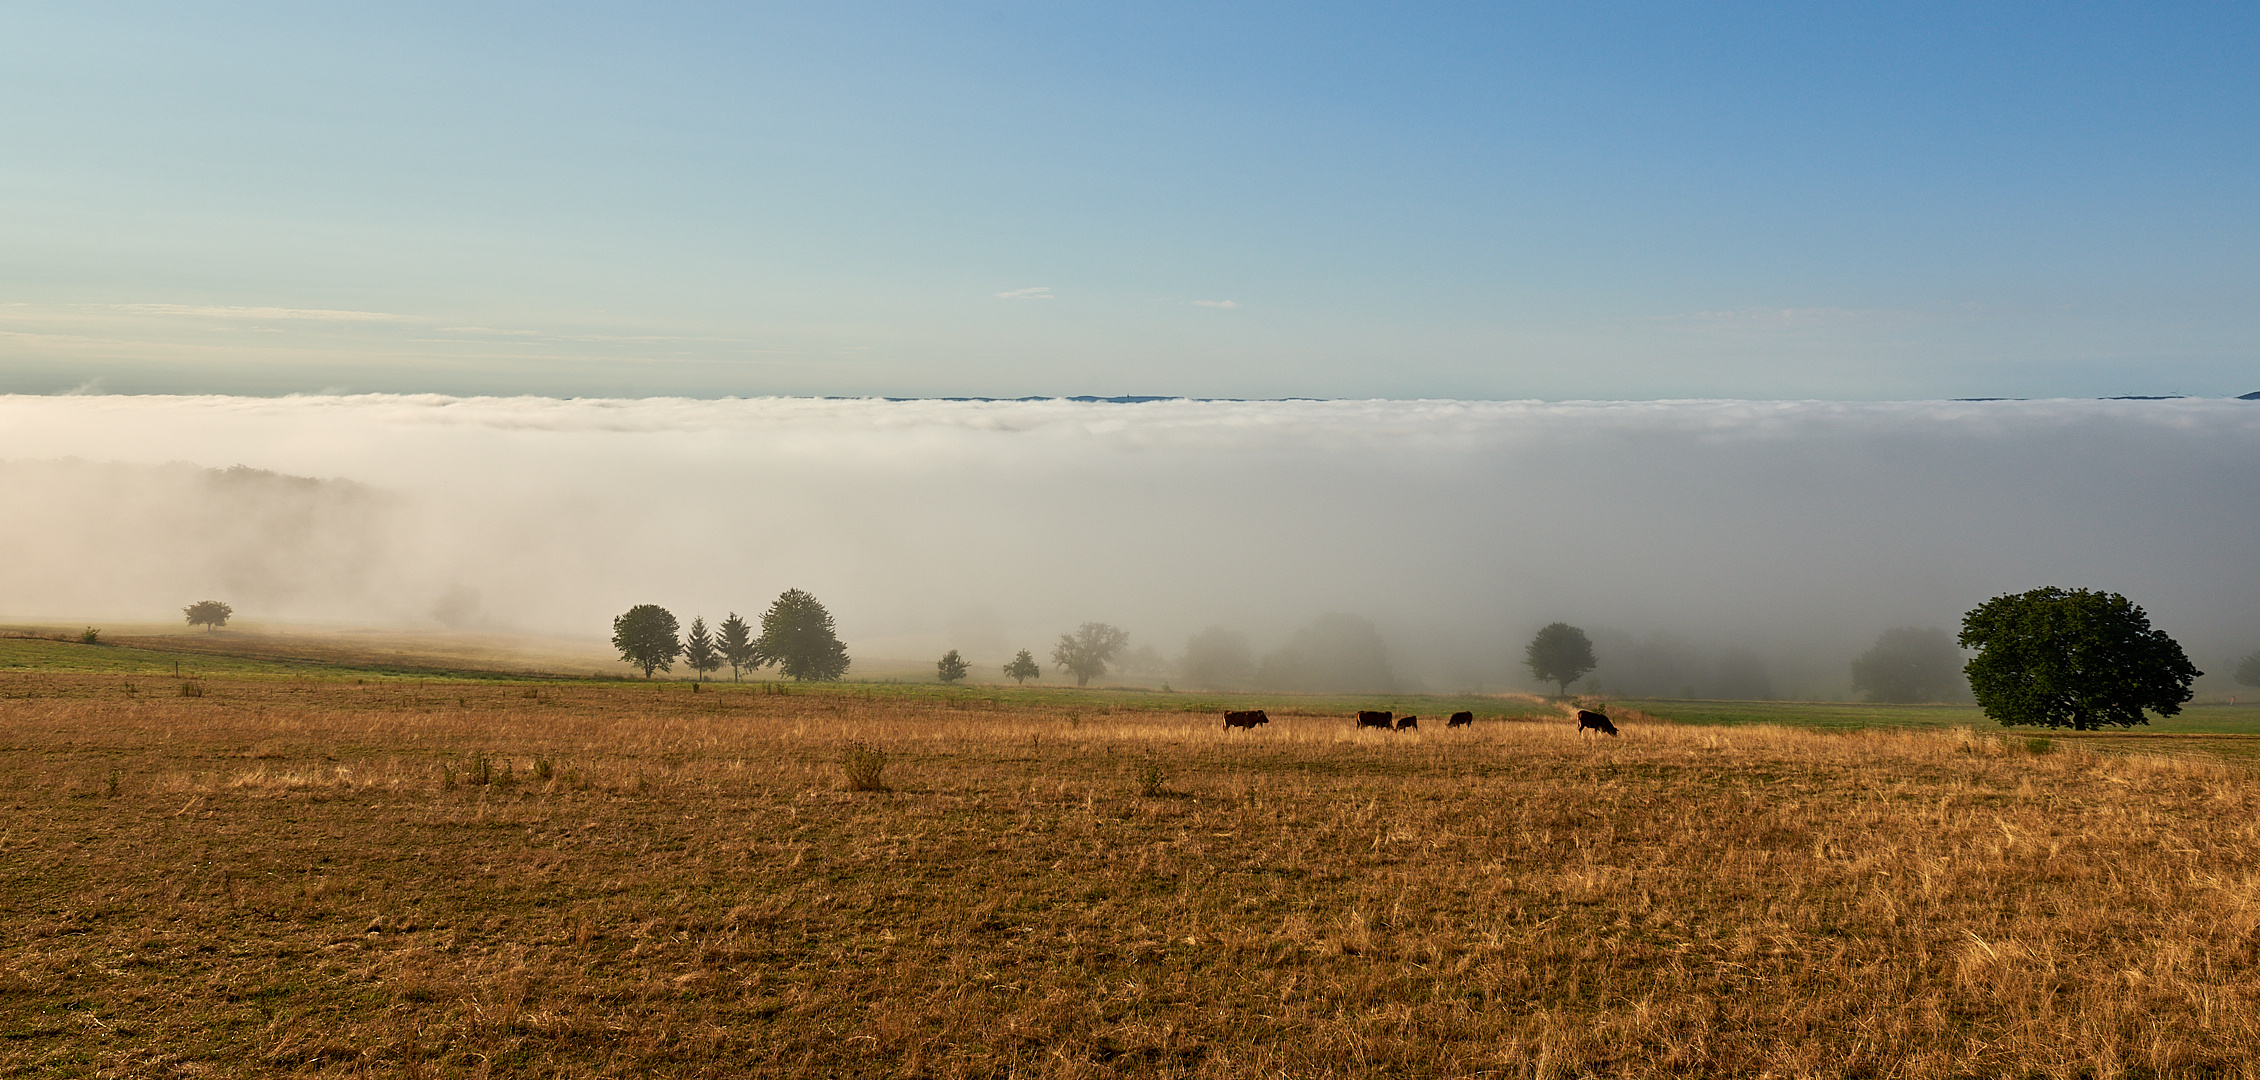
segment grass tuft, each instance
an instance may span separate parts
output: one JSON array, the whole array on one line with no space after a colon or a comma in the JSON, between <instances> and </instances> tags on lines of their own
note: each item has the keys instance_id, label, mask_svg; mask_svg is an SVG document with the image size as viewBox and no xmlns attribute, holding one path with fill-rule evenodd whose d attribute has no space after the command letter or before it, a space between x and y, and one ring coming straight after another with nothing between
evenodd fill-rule
<instances>
[{"instance_id":1,"label":"grass tuft","mask_svg":"<svg viewBox=\"0 0 2260 1080\"><path fill-rule=\"evenodd\" d=\"M1164 786L1168 776L1160 762L1153 759L1147 759L1138 766L1135 776L1139 796L1151 798L1163 795L1166 790Z\"/></svg>"}]
</instances>

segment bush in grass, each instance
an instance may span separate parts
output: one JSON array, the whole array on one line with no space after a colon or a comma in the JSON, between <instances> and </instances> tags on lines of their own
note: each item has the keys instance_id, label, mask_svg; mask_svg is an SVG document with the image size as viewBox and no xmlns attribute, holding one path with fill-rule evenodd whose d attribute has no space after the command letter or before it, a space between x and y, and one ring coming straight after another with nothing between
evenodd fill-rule
<instances>
[{"instance_id":1,"label":"bush in grass","mask_svg":"<svg viewBox=\"0 0 2260 1080\"><path fill-rule=\"evenodd\" d=\"M961 656L958 650L950 649L937 663L937 677L943 684L951 684L963 679L967 676L970 666Z\"/></svg>"},{"instance_id":2,"label":"bush in grass","mask_svg":"<svg viewBox=\"0 0 2260 1080\"><path fill-rule=\"evenodd\" d=\"M883 774L887 761L888 754L878 746L862 741L851 741L843 748L841 763L849 791L888 791L883 782Z\"/></svg>"}]
</instances>

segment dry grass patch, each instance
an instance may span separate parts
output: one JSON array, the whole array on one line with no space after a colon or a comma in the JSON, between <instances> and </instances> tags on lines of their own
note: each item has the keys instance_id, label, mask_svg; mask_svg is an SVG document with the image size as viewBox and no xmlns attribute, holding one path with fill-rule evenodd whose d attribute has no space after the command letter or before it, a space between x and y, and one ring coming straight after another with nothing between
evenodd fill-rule
<instances>
[{"instance_id":1,"label":"dry grass patch","mask_svg":"<svg viewBox=\"0 0 2260 1080\"><path fill-rule=\"evenodd\" d=\"M2102 755L1963 732L1854 734L1626 723L1622 739L1579 738L1566 723L1495 723L1416 734L1353 731L1349 718L1285 715L1258 732L1226 732L1208 715L889 702L848 691L808 694L622 686L466 687L211 679L204 698L134 693L60 676L0 699L1 1071L31 1074L1190 1076L2224 1076L2260 1056L2260 793L2247 770L2207 761ZM885 790L847 790L842 763L857 743L886 747Z\"/></svg>"}]
</instances>

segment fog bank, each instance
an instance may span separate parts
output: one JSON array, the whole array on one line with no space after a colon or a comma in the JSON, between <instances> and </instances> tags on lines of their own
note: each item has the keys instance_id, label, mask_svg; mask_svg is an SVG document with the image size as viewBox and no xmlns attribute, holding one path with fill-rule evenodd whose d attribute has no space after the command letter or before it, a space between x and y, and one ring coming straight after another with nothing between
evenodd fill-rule
<instances>
[{"instance_id":1,"label":"fog bank","mask_svg":"<svg viewBox=\"0 0 2260 1080\"><path fill-rule=\"evenodd\" d=\"M1850 660L1887 627L1951 626L1989 595L2052 584L2118 590L2140 604L2211 673L2260 642L2260 403L2215 401L1493 403L1448 401L1145 402L453 398L370 395L327 398L0 396L0 491L11 527L0 533L0 619L160 620L196 598L228 599L242 618L402 626L451 624L603 637L613 615L643 601L717 621L731 609L751 617L787 586L824 599L857 658L929 659L955 646L989 675L1019 647L1045 658L1058 633L1095 618L1172 658L1204 626L1228 627L1268 654L1324 613L1356 613L1380 628L1394 676L1406 688L1527 688L1520 648L1541 624L1565 619L1606 642L1669 642L1706 660L1719 684L1750 685L1750 658L1779 695L1845 694Z\"/></svg>"}]
</instances>

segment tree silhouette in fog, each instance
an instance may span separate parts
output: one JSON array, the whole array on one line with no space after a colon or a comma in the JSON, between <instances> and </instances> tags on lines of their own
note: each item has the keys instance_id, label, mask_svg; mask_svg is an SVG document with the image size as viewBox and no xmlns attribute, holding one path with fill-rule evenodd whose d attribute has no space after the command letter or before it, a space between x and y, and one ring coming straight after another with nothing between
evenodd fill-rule
<instances>
[{"instance_id":1,"label":"tree silhouette in fog","mask_svg":"<svg viewBox=\"0 0 2260 1080\"><path fill-rule=\"evenodd\" d=\"M232 608L227 604L213 599L194 603L183 609L187 624L193 626L203 625L208 631L225 625L232 615Z\"/></svg>"},{"instance_id":2,"label":"tree silhouette in fog","mask_svg":"<svg viewBox=\"0 0 2260 1080\"><path fill-rule=\"evenodd\" d=\"M937 663L938 680L946 684L954 683L965 678L971 667L961 656L958 650L950 649Z\"/></svg>"},{"instance_id":3,"label":"tree silhouette in fog","mask_svg":"<svg viewBox=\"0 0 2260 1080\"><path fill-rule=\"evenodd\" d=\"M695 617L684 645L684 657L687 665L693 669L700 682L706 673L719 669L724 661L701 616Z\"/></svg>"},{"instance_id":4,"label":"tree silhouette in fog","mask_svg":"<svg viewBox=\"0 0 2260 1080\"><path fill-rule=\"evenodd\" d=\"M1181 677L1188 686L1212 690L1243 689L1253 680L1257 666L1247 636L1219 626L1210 626L1189 639L1179 665Z\"/></svg>"},{"instance_id":5,"label":"tree silhouette in fog","mask_svg":"<svg viewBox=\"0 0 2260 1080\"><path fill-rule=\"evenodd\" d=\"M1107 664L1128 645L1129 634L1104 622L1086 622L1071 633L1063 633L1052 654L1055 664L1076 676L1078 686L1085 686L1092 677L1103 677L1107 671Z\"/></svg>"},{"instance_id":6,"label":"tree silhouette in fog","mask_svg":"<svg viewBox=\"0 0 2260 1080\"><path fill-rule=\"evenodd\" d=\"M1583 630L1563 622L1555 622L1543 627L1526 647L1525 663L1538 681L1555 683L1559 686L1561 695L1566 696L1568 685L1594 669L1596 662L1591 642Z\"/></svg>"},{"instance_id":7,"label":"tree silhouette in fog","mask_svg":"<svg viewBox=\"0 0 2260 1080\"><path fill-rule=\"evenodd\" d=\"M2242 658L2234 670L2234 677L2239 684L2260 688L2260 651L2256 651Z\"/></svg>"},{"instance_id":8,"label":"tree silhouette in fog","mask_svg":"<svg viewBox=\"0 0 2260 1080\"><path fill-rule=\"evenodd\" d=\"M1959 696L1966 686L1961 670L1964 659L1952 636L1945 629L1908 627L1885 630L1870 649L1851 662L1852 687L1872 702L1889 703L1943 702Z\"/></svg>"},{"instance_id":9,"label":"tree silhouette in fog","mask_svg":"<svg viewBox=\"0 0 2260 1080\"><path fill-rule=\"evenodd\" d=\"M640 604L614 619L612 643L620 652L622 660L643 669L648 680L655 670L671 670L673 661L682 654L683 646L677 636L679 623L671 613L658 605Z\"/></svg>"},{"instance_id":10,"label":"tree silhouette in fog","mask_svg":"<svg viewBox=\"0 0 2260 1080\"><path fill-rule=\"evenodd\" d=\"M1257 683L1269 689L1340 693L1387 692L1396 686L1381 634L1369 620L1354 614L1330 613L1321 615L1295 633L1285 647L1264 657L1256 676Z\"/></svg>"},{"instance_id":11,"label":"tree silhouette in fog","mask_svg":"<svg viewBox=\"0 0 2260 1080\"><path fill-rule=\"evenodd\" d=\"M741 670L757 668L759 655L752 640L749 624L732 611L720 626L716 645L721 657L733 670L733 681L739 681Z\"/></svg>"},{"instance_id":12,"label":"tree silhouette in fog","mask_svg":"<svg viewBox=\"0 0 2260 1080\"><path fill-rule=\"evenodd\" d=\"M1023 685L1028 678L1040 678L1041 670L1029 650L1023 649L1018 652L1013 661L1003 667L1003 674L1015 680L1017 684Z\"/></svg>"},{"instance_id":13,"label":"tree silhouette in fog","mask_svg":"<svg viewBox=\"0 0 2260 1080\"><path fill-rule=\"evenodd\" d=\"M760 662L777 664L782 674L797 681L834 681L843 677L851 663L845 647L836 635L833 618L815 596L794 587L781 594L761 617L761 634L755 645Z\"/></svg>"}]
</instances>

